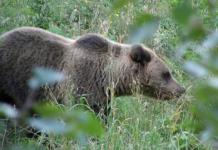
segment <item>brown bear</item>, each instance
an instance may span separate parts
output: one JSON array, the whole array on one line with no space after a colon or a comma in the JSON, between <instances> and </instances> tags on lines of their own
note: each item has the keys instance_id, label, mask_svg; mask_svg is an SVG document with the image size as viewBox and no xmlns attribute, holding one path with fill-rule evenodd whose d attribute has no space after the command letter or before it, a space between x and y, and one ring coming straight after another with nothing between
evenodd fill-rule
<instances>
[{"instance_id":1,"label":"brown bear","mask_svg":"<svg viewBox=\"0 0 218 150\"><path fill-rule=\"evenodd\" d=\"M31 77L33 68L42 66L60 71L64 73L66 77L64 81L53 86L50 91L43 88L37 92L36 100L52 98L62 103L67 99L69 93L77 97L85 97L89 105L98 113L102 107L104 110L110 100L110 96L112 92L117 96L131 94L136 86L143 94L162 99L168 99L180 96L185 90L175 80L172 76L168 68L160 58L150 49L139 44L128 45L114 42L97 34L86 34L74 40L57 35L39 28L29 27L21 27L8 32L0 36L0 100L10 101L18 107L22 106L29 92L29 88L27 82Z\"/></svg>"}]
</instances>

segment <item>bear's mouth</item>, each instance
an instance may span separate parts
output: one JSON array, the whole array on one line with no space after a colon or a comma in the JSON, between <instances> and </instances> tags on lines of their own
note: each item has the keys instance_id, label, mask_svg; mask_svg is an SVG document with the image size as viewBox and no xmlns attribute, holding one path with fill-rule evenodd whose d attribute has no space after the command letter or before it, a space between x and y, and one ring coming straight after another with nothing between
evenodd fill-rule
<instances>
[{"instance_id":1,"label":"bear's mouth","mask_svg":"<svg viewBox=\"0 0 218 150\"><path fill-rule=\"evenodd\" d=\"M156 89L156 92L155 93L157 98L159 99L168 100L176 98L178 98L183 94L175 91L169 91L165 89L161 88L160 89Z\"/></svg>"},{"instance_id":2,"label":"bear's mouth","mask_svg":"<svg viewBox=\"0 0 218 150\"><path fill-rule=\"evenodd\" d=\"M154 96L155 98L163 100L169 100L173 98L174 97L172 93L170 92L165 91L167 90L159 89L155 89Z\"/></svg>"},{"instance_id":3,"label":"bear's mouth","mask_svg":"<svg viewBox=\"0 0 218 150\"><path fill-rule=\"evenodd\" d=\"M163 88L159 88L155 87L157 88L150 86L146 86L143 91L144 91L144 95L145 93L146 95L157 99L164 100L169 100L175 98L177 98L181 96L181 94L172 92L167 90Z\"/></svg>"}]
</instances>

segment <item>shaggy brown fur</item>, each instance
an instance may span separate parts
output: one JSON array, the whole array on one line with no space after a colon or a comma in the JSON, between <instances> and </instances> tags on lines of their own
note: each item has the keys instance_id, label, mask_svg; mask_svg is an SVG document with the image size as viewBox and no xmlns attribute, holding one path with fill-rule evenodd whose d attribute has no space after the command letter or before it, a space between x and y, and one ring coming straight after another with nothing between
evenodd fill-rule
<instances>
[{"instance_id":1,"label":"shaggy brown fur","mask_svg":"<svg viewBox=\"0 0 218 150\"><path fill-rule=\"evenodd\" d=\"M79 38L74 41L70 39L54 34L38 28L26 27L22 27L3 34L0 38L0 99L3 100L9 101L9 99L19 107L23 104L29 90L27 83L31 76L32 70L34 67L41 66L61 71L65 74L66 80L52 87L53 95L60 103L67 99L67 93L75 94L76 97L84 96L91 107L97 112L98 112L100 108L104 108L110 100L111 89L114 89L115 96L132 94L133 87L137 86L145 94L162 98L171 98L174 96L180 96L185 90L173 79L167 67L153 51L141 45L129 45L117 43L109 40L97 34L87 34ZM49 94L45 89L41 89L37 94L37 99L47 98Z\"/></svg>"}]
</instances>

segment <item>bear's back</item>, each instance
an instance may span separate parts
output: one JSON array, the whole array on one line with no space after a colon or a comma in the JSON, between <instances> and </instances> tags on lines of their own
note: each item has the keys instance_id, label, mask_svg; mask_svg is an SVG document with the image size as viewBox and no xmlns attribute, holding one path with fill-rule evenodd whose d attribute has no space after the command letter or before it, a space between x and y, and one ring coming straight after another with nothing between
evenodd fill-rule
<instances>
[{"instance_id":1,"label":"bear's back","mask_svg":"<svg viewBox=\"0 0 218 150\"><path fill-rule=\"evenodd\" d=\"M14 43L18 40L31 40L36 39L34 40L41 39L48 40L59 41L67 44L72 42L72 40L61 36L50 32L39 28L33 27L20 27L5 33L0 36L0 39L5 40L3 39L7 39L14 42Z\"/></svg>"}]
</instances>

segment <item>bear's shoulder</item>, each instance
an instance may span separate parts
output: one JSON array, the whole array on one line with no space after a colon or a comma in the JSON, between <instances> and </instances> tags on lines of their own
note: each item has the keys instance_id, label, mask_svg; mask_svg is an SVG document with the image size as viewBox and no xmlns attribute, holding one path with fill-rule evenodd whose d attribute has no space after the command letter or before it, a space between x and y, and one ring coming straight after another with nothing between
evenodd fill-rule
<instances>
[{"instance_id":1,"label":"bear's shoulder","mask_svg":"<svg viewBox=\"0 0 218 150\"><path fill-rule=\"evenodd\" d=\"M107 52L108 52L109 47L110 45L109 40L102 36L98 34L93 33L89 33L87 34L86 34L77 39L76 42L77 46L83 49L88 50L94 52L102 53Z\"/></svg>"}]
</instances>

